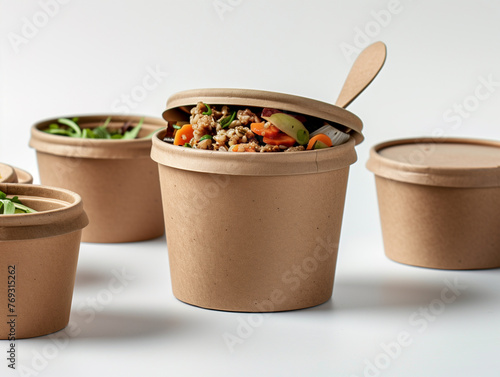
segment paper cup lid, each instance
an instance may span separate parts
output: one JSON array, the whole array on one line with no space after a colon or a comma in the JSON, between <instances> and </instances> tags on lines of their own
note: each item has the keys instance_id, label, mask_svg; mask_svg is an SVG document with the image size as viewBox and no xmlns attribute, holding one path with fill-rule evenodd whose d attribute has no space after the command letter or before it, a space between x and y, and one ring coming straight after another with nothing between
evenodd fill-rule
<instances>
[{"instance_id":1,"label":"paper cup lid","mask_svg":"<svg viewBox=\"0 0 500 377\"><path fill-rule=\"evenodd\" d=\"M127 115L94 115L78 116L80 126L86 128L93 128L102 125L107 118L111 116L110 127L119 127L129 120L135 125L144 117L143 125L139 134L139 139L125 140L97 139L91 139L75 138L64 136L50 134L41 130L48 128L51 123L56 123L58 118L41 121L32 126L29 145L38 151L55 155L79 158L103 158L110 159L143 158L148 157L151 147L151 140L143 137L161 128L165 128L166 124L164 120L160 118L147 117ZM65 118L73 118L73 116L66 116Z\"/></svg>"},{"instance_id":2,"label":"paper cup lid","mask_svg":"<svg viewBox=\"0 0 500 377\"><path fill-rule=\"evenodd\" d=\"M370 150L370 157L367 163L367 168L378 176L398 181L425 185L449 187L500 187L500 142L484 140L449 138L438 139L434 138L416 138L390 141L376 145Z\"/></svg>"},{"instance_id":3,"label":"paper cup lid","mask_svg":"<svg viewBox=\"0 0 500 377\"><path fill-rule=\"evenodd\" d=\"M13 167L14 171L16 172L18 183L26 184L30 184L33 183L33 176L28 172L23 169L21 169L17 167Z\"/></svg>"},{"instance_id":4,"label":"paper cup lid","mask_svg":"<svg viewBox=\"0 0 500 377\"><path fill-rule=\"evenodd\" d=\"M362 122L356 115L340 107L323 102L303 97L293 95L267 91L244 89L193 89L176 93L170 97L167 101L166 109L163 113L163 118L168 121L189 120L190 108L201 101L211 105L233 105L253 107L266 107L316 117L339 125L342 131L351 130L350 132L358 145L364 138L361 132L363 127Z\"/></svg>"}]
</instances>

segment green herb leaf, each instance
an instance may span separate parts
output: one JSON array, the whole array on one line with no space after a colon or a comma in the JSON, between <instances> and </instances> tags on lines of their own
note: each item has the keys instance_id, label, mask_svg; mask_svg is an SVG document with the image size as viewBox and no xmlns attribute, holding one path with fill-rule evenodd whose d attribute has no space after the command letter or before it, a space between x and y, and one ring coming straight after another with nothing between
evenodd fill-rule
<instances>
[{"instance_id":1,"label":"green herb leaf","mask_svg":"<svg viewBox=\"0 0 500 377\"><path fill-rule=\"evenodd\" d=\"M207 135L204 135L198 140L201 141L208 139L212 140L213 139L212 135L206 134Z\"/></svg>"},{"instance_id":2,"label":"green herb leaf","mask_svg":"<svg viewBox=\"0 0 500 377\"><path fill-rule=\"evenodd\" d=\"M144 121L144 117L143 119L142 117L137 126L135 126L132 130L125 132L122 139L135 139L138 135Z\"/></svg>"},{"instance_id":3,"label":"green herb leaf","mask_svg":"<svg viewBox=\"0 0 500 377\"><path fill-rule=\"evenodd\" d=\"M209 105L204 103L204 104L207 108L207 111L203 112L202 111L202 115L208 115L208 116L212 115L212 110Z\"/></svg>"},{"instance_id":4,"label":"green herb leaf","mask_svg":"<svg viewBox=\"0 0 500 377\"><path fill-rule=\"evenodd\" d=\"M58 128L60 129L48 129L44 131L50 134L60 135L69 136L71 137L73 135L71 131Z\"/></svg>"},{"instance_id":5,"label":"green herb leaf","mask_svg":"<svg viewBox=\"0 0 500 377\"><path fill-rule=\"evenodd\" d=\"M12 202L21 204L21 202L18 197L19 196L15 196L9 200L13 201Z\"/></svg>"},{"instance_id":6,"label":"green herb leaf","mask_svg":"<svg viewBox=\"0 0 500 377\"><path fill-rule=\"evenodd\" d=\"M185 142L184 147L192 148L191 144L187 143L186 144Z\"/></svg>"},{"instance_id":7,"label":"green herb leaf","mask_svg":"<svg viewBox=\"0 0 500 377\"><path fill-rule=\"evenodd\" d=\"M22 204L17 195L12 198L7 198L7 196L4 192L0 191L0 214L7 214L7 215L19 213L32 213L38 212Z\"/></svg>"},{"instance_id":8,"label":"green herb leaf","mask_svg":"<svg viewBox=\"0 0 500 377\"><path fill-rule=\"evenodd\" d=\"M219 122L222 128L225 128L229 126L233 121L236 115L236 112L233 112L231 115L224 118Z\"/></svg>"},{"instance_id":9,"label":"green herb leaf","mask_svg":"<svg viewBox=\"0 0 500 377\"><path fill-rule=\"evenodd\" d=\"M9 200L7 199L2 201L4 205L3 214L15 214L15 205Z\"/></svg>"},{"instance_id":10,"label":"green herb leaf","mask_svg":"<svg viewBox=\"0 0 500 377\"><path fill-rule=\"evenodd\" d=\"M81 137L82 133L82 131L78 124L76 123L72 120L64 118L60 118L59 117L58 122L71 128L74 132L74 136L79 137Z\"/></svg>"},{"instance_id":11,"label":"green herb leaf","mask_svg":"<svg viewBox=\"0 0 500 377\"><path fill-rule=\"evenodd\" d=\"M15 208L24 212L25 213L33 213L38 212L20 203L14 203Z\"/></svg>"},{"instance_id":12,"label":"green herb leaf","mask_svg":"<svg viewBox=\"0 0 500 377\"><path fill-rule=\"evenodd\" d=\"M108 131L105 126L98 126L93 129L93 132L95 136L95 138L102 139L110 139L111 137L110 133Z\"/></svg>"},{"instance_id":13,"label":"green herb leaf","mask_svg":"<svg viewBox=\"0 0 500 377\"><path fill-rule=\"evenodd\" d=\"M172 126L174 127L172 128L176 129L180 129L183 127L177 124L176 124Z\"/></svg>"},{"instance_id":14,"label":"green herb leaf","mask_svg":"<svg viewBox=\"0 0 500 377\"><path fill-rule=\"evenodd\" d=\"M101 127L106 128L107 128L111 120L111 117L107 117L107 118Z\"/></svg>"}]
</instances>

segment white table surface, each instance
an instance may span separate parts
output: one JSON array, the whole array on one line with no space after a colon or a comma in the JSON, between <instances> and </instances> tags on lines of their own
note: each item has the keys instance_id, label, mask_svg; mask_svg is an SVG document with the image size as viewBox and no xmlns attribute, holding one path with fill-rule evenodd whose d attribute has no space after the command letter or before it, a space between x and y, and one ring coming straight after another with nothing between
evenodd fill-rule
<instances>
[{"instance_id":1,"label":"white table surface","mask_svg":"<svg viewBox=\"0 0 500 377\"><path fill-rule=\"evenodd\" d=\"M18 342L18 371L23 375L58 376L196 376L448 376L496 376L500 367L498 352L500 345L500 293L498 289L500 277L498 270L472 271L444 271L409 267L385 259L378 235L357 239L343 240L339 256L333 298L324 304L310 309L268 314L229 313L198 308L176 300L171 292L165 238L145 242L113 245L97 244L82 244L70 325L66 330L52 335ZM121 285L115 281L116 274L122 276ZM112 282L113 294L108 286Z\"/></svg>"},{"instance_id":2,"label":"white table surface","mask_svg":"<svg viewBox=\"0 0 500 377\"><path fill-rule=\"evenodd\" d=\"M365 140L357 149L359 161L351 168L333 297L329 302L311 309L265 315L220 312L197 308L178 301L172 295L165 238L130 244L82 244L69 329L52 335L18 342L18 368L15 372L8 369L6 357L0 357L0 376L322 376L497 377L500 372L500 270L446 271L410 267L393 262L384 257L373 176L364 167L371 146L387 139L430 135L478 137L500 140L498 105L500 94L500 5L493 1L344 1L254 0L139 1L57 0L58 7L47 10L48 0L33 2L0 0L0 161L30 170L39 184L35 152L28 147L30 125L43 118L75 114L128 112L159 117L168 96L182 89L206 87L235 87L278 91L334 102L355 56L345 50L360 43L361 33L371 32L367 42L382 40L389 46L386 66L366 91L348 107L363 120ZM242 340L230 348L223 339L230 333ZM117 286L114 278L123 273L130 277ZM30 33L26 24L35 22L40 26ZM0 353L6 356L7 342L0 342Z\"/></svg>"}]
</instances>

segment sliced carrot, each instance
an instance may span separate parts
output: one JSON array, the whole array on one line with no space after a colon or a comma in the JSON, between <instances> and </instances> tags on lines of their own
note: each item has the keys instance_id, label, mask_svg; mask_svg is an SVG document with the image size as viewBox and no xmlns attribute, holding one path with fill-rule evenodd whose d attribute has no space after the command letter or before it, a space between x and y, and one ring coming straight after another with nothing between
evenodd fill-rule
<instances>
[{"instance_id":1,"label":"sliced carrot","mask_svg":"<svg viewBox=\"0 0 500 377\"><path fill-rule=\"evenodd\" d=\"M321 133L312 137L309 141L308 145L306 149L309 150L313 149L314 145L317 141L319 141L330 147L332 146L332 142L330 138L326 135Z\"/></svg>"},{"instance_id":2,"label":"sliced carrot","mask_svg":"<svg viewBox=\"0 0 500 377\"><path fill-rule=\"evenodd\" d=\"M263 139L264 143L272 145L283 145L288 147L293 146L296 142L296 140L292 137L287 135L287 134L280 132L276 137L270 138L266 136L265 135Z\"/></svg>"},{"instance_id":3,"label":"sliced carrot","mask_svg":"<svg viewBox=\"0 0 500 377\"><path fill-rule=\"evenodd\" d=\"M186 124L176 131L174 138L174 145L183 145L190 142L194 135L194 132L191 124Z\"/></svg>"},{"instance_id":4,"label":"sliced carrot","mask_svg":"<svg viewBox=\"0 0 500 377\"><path fill-rule=\"evenodd\" d=\"M251 123L251 131L258 135L263 136L270 138L274 138L274 137L278 136L281 131L275 126L271 124L268 128L264 127L265 123L263 122L261 123Z\"/></svg>"}]
</instances>

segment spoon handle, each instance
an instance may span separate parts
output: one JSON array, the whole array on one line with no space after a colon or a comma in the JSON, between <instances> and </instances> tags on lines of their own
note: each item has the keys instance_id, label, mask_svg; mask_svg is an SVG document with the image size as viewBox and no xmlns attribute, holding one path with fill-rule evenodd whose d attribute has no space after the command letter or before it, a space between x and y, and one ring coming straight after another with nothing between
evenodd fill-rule
<instances>
[{"instance_id":1,"label":"spoon handle","mask_svg":"<svg viewBox=\"0 0 500 377\"><path fill-rule=\"evenodd\" d=\"M382 42L379 41L372 44L364 49L359 55L355 61L347 77L337 100L335 104L340 107L345 108L370 84L384 65L386 57L386 45Z\"/></svg>"}]
</instances>

